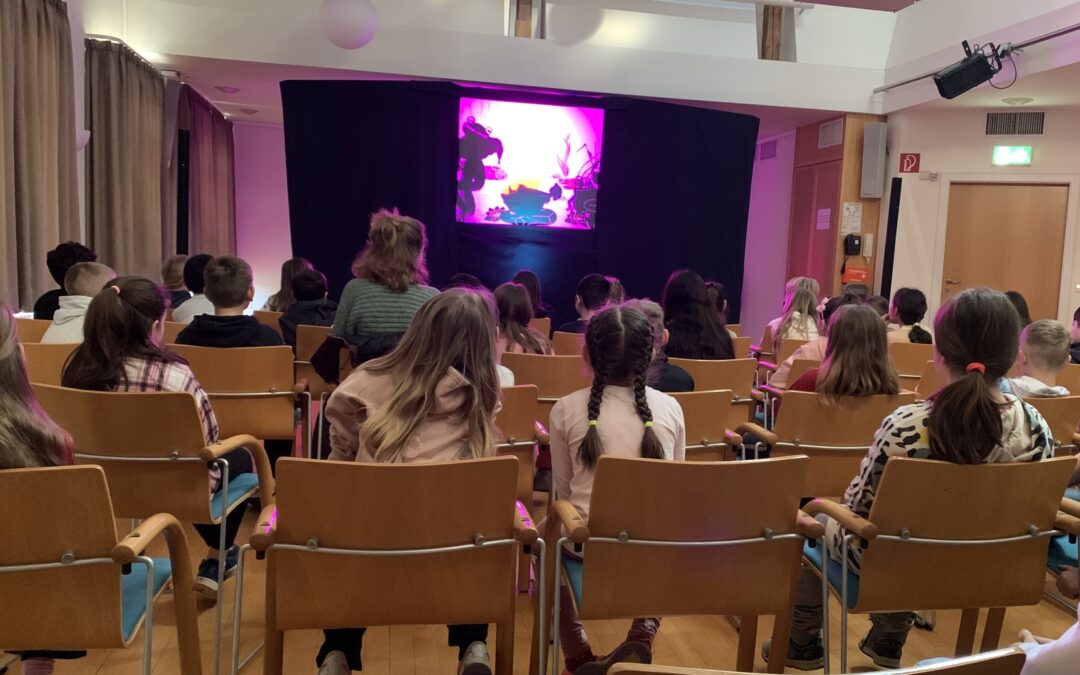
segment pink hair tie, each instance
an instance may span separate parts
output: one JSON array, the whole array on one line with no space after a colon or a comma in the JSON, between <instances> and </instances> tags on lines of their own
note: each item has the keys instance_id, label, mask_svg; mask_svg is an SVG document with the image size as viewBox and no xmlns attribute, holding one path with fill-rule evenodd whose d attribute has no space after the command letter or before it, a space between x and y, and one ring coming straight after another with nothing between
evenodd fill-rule
<instances>
[{"instance_id":1,"label":"pink hair tie","mask_svg":"<svg viewBox=\"0 0 1080 675\"><path fill-rule=\"evenodd\" d=\"M121 290L118 285L114 285L110 287L110 288L115 291L118 296L122 295L121 294Z\"/></svg>"},{"instance_id":2,"label":"pink hair tie","mask_svg":"<svg viewBox=\"0 0 1080 675\"><path fill-rule=\"evenodd\" d=\"M966 372L978 371L978 372L984 375L986 371L986 367L984 364L976 362L971 362L966 367Z\"/></svg>"}]
</instances>

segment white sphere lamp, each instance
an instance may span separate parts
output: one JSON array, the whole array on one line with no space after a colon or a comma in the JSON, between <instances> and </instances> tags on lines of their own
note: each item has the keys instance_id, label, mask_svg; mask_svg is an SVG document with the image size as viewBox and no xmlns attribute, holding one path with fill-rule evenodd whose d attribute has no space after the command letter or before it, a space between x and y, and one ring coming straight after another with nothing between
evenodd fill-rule
<instances>
[{"instance_id":1,"label":"white sphere lamp","mask_svg":"<svg viewBox=\"0 0 1080 675\"><path fill-rule=\"evenodd\" d=\"M320 10L320 16L322 29L327 39L337 46L344 49L356 49L367 45L374 37L378 24L378 17L371 0L324 0Z\"/></svg>"}]
</instances>

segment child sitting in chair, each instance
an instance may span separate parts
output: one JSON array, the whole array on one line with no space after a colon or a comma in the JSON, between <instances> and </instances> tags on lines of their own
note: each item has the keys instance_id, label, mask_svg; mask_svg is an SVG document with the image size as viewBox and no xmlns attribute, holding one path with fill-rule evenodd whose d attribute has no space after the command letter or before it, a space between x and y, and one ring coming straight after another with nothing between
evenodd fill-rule
<instances>
[{"instance_id":1,"label":"child sitting in chair","mask_svg":"<svg viewBox=\"0 0 1080 675\"><path fill-rule=\"evenodd\" d=\"M1056 385L1059 374L1069 362L1070 337L1069 331L1057 321L1041 320L1029 324L1021 333L1019 354L1017 360L1021 376L1005 380L1008 391L1022 398L1038 398L1067 396L1071 393L1064 387Z\"/></svg>"}]
</instances>

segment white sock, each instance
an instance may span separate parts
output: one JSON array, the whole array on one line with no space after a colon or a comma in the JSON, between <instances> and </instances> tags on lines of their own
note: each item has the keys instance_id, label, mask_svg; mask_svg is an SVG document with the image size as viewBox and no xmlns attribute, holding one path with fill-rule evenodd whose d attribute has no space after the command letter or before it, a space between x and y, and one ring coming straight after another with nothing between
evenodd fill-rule
<instances>
[{"instance_id":1,"label":"white sock","mask_svg":"<svg viewBox=\"0 0 1080 675\"><path fill-rule=\"evenodd\" d=\"M23 675L52 675L54 667L54 659L48 659L32 658L22 662L22 671Z\"/></svg>"}]
</instances>

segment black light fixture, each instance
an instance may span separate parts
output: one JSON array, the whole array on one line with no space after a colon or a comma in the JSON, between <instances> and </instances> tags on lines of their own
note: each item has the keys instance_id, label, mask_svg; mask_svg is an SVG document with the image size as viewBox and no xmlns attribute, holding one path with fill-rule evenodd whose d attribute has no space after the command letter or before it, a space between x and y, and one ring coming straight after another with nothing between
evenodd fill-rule
<instances>
[{"instance_id":1,"label":"black light fixture","mask_svg":"<svg viewBox=\"0 0 1080 675\"><path fill-rule=\"evenodd\" d=\"M962 44L966 55L964 59L934 74L933 78L940 95L946 99L952 99L992 79L1002 68L1002 58L1010 55L1012 47L1008 44L998 47L992 43L982 46L976 45L973 50L966 39Z\"/></svg>"}]
</instances>

